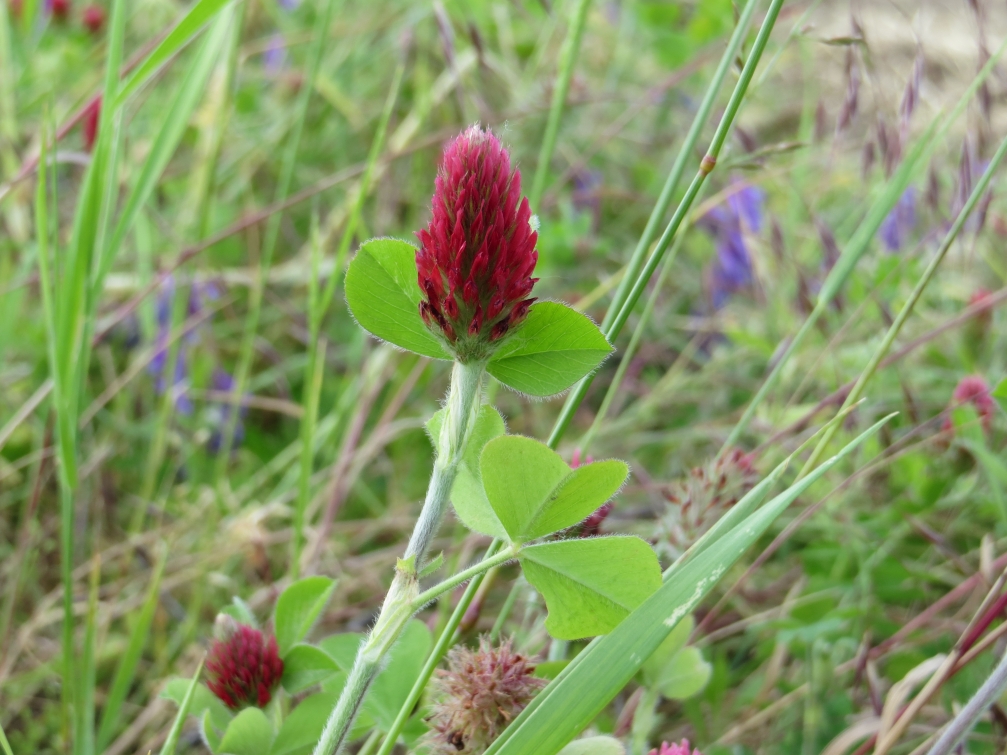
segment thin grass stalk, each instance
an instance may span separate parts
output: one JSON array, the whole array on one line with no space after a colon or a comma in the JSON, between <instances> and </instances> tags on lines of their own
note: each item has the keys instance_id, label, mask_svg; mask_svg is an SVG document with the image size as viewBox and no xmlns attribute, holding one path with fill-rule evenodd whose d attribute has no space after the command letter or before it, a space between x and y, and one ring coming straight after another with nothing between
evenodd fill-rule
<instances>
[{"instance_id":1,"label":"thin grass stalk","mask_svg":"<svg viewBox=\"0 0 1007 755\"><path fill-rule=\"evenodd\" d=\"M1005 654L980 688L955 717L930 749L927 755L946 755L954 750L987 710L999 699L1007 685L1007 654Z\"/></svg>"},{"instance_id":2,"label":"thin grass stalk","mask_svg":"<svg viewBox=\"0 0 1007 755\"><path fill-rule=\"evenodd\" d=\"M780 11L784 0L773 0L767 12L752 49L700 167L661 237L640 273L636 278L621 304L613 303L612 308L619 310L603 331L610 342L616 339L686 217L706 178L715 167L717 158L729 133L746 94L748 86L761 57ZM554 449L565 432L594 379L592 374L579 382L565 403L548 442Z\"/></svg>"},{"instance_id":3,"label":"thin grass stalk","mask_svg":"<svg viewBox=\"0 0 1007 755\"><path fill-rule=\"evenodd\" d=\"M845 409L859 400L867 384L888 352L927 286L977 204L982 197L990 183L993 175L1007 152L1007 139L1004 139L952 225L934 256L923 273L879 346L874 352L840 409ZM832 425L823 436L809 457L801 472L801 476L805 475L817 462L838 430L838 425Z\"/></svg>"},{"instance_id":4,"label":"thin grass stalk","mask_svg":"<svg viewBox=\"0 0 1007 755\"><path fill-rule=\"evenodd\" d=\"M975 77L952 111L938 127L936 120L929 126L899 167L859 225L823 284L814 309L790 342L727 437L718 454L721 455L734 446L775 384L787 363L803 339L831 303L871 244L881 224L907 187L917 168L927 161L932 154L938 140L943 137L962 113L981 85L991 73L1007 46L1006 39Z\"/></svg>"},{"instance_id":5,"label":"thin grass stalk","mask_svg":"<svg viewBox=\"0 0 1007 755\"><path fill-rule=\"evenodd\" d=\"M611 406L622 384L623 380L648 326L658 299L686 236L688 226L676 238L669 253L663 262L650 295L629 343L624 352L620 357L620 362L591 426L584 435L578 447L582 454L586 455L589 447L605 419Z\"/></svg>"},{"instance_id":6,"label":"thin grass stalk","mask_svg":"<svg viewBox=\"0 0 1007 755\"><path fill-rule=\"evenodd\" d=\"M561 51L558 76L536 165L536 170L529 195L529 203L533 211L540 211L540 205L557 140L559 128L580 49L587 15L590 5L590 0L576 0L577 4L574 10L570 29Z\"/></svg>"},{"instance_id":7,"label":"thin grass stalk","mask_svg":"<svg viewBox=\"0 0 1007 755\"><path fill-rule=\"evenodd\" d=\"M631 256L602 324L603 330L607 332L637 278L651 245L657 237L662 222L669 208L699 139L721 90L725 78L738 56L749 29L752 17L761 0L748 0L742 11L737 23L684 140L642 234Z\"/></svg>"},{"instance_id":8,"label":"thin grass stalk","mask_svg":"<svg viewBox=\"0 0 1007 755\"><path fill-rule=\"evenodd\" d=\"M103 752L112 740L117 729L119 716L130 689L134 683L137 670L160 597L160 585L169 552L165 546L162 550L154 567L147 596L131 633L125 650L122 654L106 700L99 726L96 742L98 751Z\"/></svg>"},{"instance_id":9,"label":"thin grass stalk","mask_svg":"<svg viewBox=\"0 0 1007 755\"><path fill-rule=\"evenodd\" d=\"M14 81L15 71L11 43L11 35L10 16L7 2L0 7L0 135L4 142L2 158L4 172L11 177L17 171L17 158L12 148L17 141L18 132Z\"/></svg>"},{"instance_id":10,"label":"thin grass stalk","mask_svg":"<svg viewBox=\"0 0 1007 755\"><path fill-rule=\"evenodd\" d=\"M335 265L323 292L319 291L319 268L322 242L315 219L312 230L312 269L309 287L309 353L305 371L305 387L304 413L301 426L301 441L298 495L295 506L290 570L293 580L300 576L302 554L305 542L305 514L310 496L310 485L314 456L313 438L317 422L318 406L324 362L324 344L320 337L322 323L330 305L340 279L347 254L359 224L364 204L369 193L375 168L385 145L388 125L398 98L404 73L404 65L400 62L393 75L393 80L370 149L367 162L357 189L357 194L337 251Z\"/></svg>"},{"instance_id":11,"label":"thin grass stalk","mask_svg":"<svg viewBox=\"0 0 1007 755\"><path fill-rule=\"evenodd\" d=\"M160 751L160 755L174 755L180 737L197 689L205 660L200 662L177 712L169 733Z\"/></svg>"},{"instance_id":12,"label":"thin grass stalk","mask_svg":"<svg viewBox=\"0 0 1007 755\"><path fill-rule=\"evenodd\" d=\"M4 755L14 755L10 745L3 728L2 724L0 724L0 748Z\"/></svg>"},{"instance_id":13,"label":"thin grass stalk","mask_svg":"<svg viewBox=\"0 0 1007 755\"><path fill-rule=\"evenodd\" d=\"M215 470L215 480L218 487L222 481L231 452L239 415L239 404L248 381L267 280L278 238L282 214L278 212L270 216L267 226L256 280L250 291L249 311L246 318L239 359L230 400L230 412L223 433ZM307 111L325 50L325 42L331 23L335 0L326 0L316 26L316 33L309 53L308 74L300 93L294 113L294 126L284 154L274 200L278 203L286 200L291 187Z\"/></svg>"},{"instance_id":14,"label":"thin grass stalk","mask_svg":"<svg viewBox=\"0 0 1007 755\"><path fill-rule=\"evenodd\" d=\"M96 554L92 559L88 605L85 626L85 633L79 678L75 680L79 687L78 721L72 746L73 752L79 755L95 755L95 704L97 611L101 569L100 555Z\"/></svg>"},{"instance_id":15,"label":"thin grass stalk","mask_svg":"<svg viewBox=\"0 0 1007 755\"><path fill-rule=\"evenodd\" d=\"M444 656L456 640L456 632L465 613L454 610L448 619L407 697L403 703L379 750L375 755L391 755L403 728L411 716L430 678ZM479 574L468 583L459 603L470 605L486 574ZM484 560L494 557L501 543L496 540L485 553Z\"/></svg>"}]
</instances>

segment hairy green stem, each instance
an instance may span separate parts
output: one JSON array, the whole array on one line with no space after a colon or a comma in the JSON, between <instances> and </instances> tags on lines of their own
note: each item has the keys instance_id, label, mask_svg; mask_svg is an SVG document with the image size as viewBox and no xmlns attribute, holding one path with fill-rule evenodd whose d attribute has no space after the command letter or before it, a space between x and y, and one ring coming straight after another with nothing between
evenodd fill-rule
<instances>
[{"instance_id":1,"label":"hairy green stem","mask_svg":"<svg viewBox=\"0 0 1007 755\"><path fill-rule=\"evenodd\" d=\"M413 613L417 612L426 605L445 593L496 566L501 565L518 557L518 546L511 546L510 548L483 559L474 565L452 576L420 594L413 601Z\"/></svg>"},{"instance_id":2,"label":"hairy green stem","mask_svg":"<svg viewBox=\"0 0 1007 755\"><path fill-rule=\"evenodd\" d=\"M445 512L456 473L472 433L480 408L482 378L485 370L485 363L463 364L455 361L440 434L435 440L436 456L424 504L403 558L398 563L393 581L372 631L359 650L347 682L314 750L314 755L335 755L341 751L370 685L380 668L383 658L392 648L411 617L427 602L439 594L419 593L417 574ZM476 573L480 573L493 565L514 557L509 551L507 556L498 562L491 558L477 565Z\"/></svg>"},{"instance_id":3,"label":"hairy green stem","mask_svg":"<svg viewBox=\"0 0 1007 755\"><path fill-rule=\"evenodd\" d=\"M466 606L462 611L455 609L450 616L411 690L399 711L381 746L376 755L390 755L396 744L400 733L410 717L425 688L434 671L456 638L456 633L467 608L479 589L485 574L481 573L470 581L459 602L459 606ZM493 556L501 543L495 540L485 554L486 560Z\"/></svg>"}]
</instances>

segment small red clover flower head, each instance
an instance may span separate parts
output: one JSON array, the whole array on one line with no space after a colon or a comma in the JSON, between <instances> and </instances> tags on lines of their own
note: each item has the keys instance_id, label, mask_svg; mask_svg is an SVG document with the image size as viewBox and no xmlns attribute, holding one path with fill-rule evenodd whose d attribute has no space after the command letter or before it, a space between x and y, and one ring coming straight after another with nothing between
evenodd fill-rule
<instances>
[{"instance_id":1,"label":"small red clover flower head","mask_svg":"<svg viewBox=\"0 0 1007 755\"><path fill-rule=\"evenodd\" d=\"M64 20L69 16L70 10L70 0L49 0L48 7L54 18L58 20Z\"/></svg>"},{"instance_id":2,"label":"small red clover flower head","mask_svg":"<svg viewBox=\"0 0 1007 755\"><path fill-rule=\"evenodd\" d=\"M100 5L94 4L90 4L83 9L82 14L82 22L91 34L96 34L100 33L105 21L105 11Z\"/></svg>"},{"instance_id":3,"label":"small red clover flower head","mask_svg":"<svg viewBox=\"0 0 1007 755\"><path fill-rule=\"evenodd\" d=\"M952 408L967 403L971 403L980 417L985 432L990 432L996 409L994 401L990 394L990 388L984 379L977 375L963 377L953 392L951 404ZM954 427L951 417L947 416L944 421L943 430L950 430Z\"/></svg>"},{"instance_id":4,"label":"small red clover flower head","mask_svg":"<svg viewBox=\"0 0 1007 755\"><path fill-rule=\"evenodd\" d=\"M206 663L209 689L233 711L248 706L264 707L270 702L272 695L282 676L284 665L279 657L276 639L271 636L267 639L258 629L245 625L239 624L232 627L224 639L215 640L209 652Z\"/></svg>"},{"instance_id":5,"label":"small red clover flower head","mask_svg":"<svg viewBox=\"0 0 1007 755\"><path fill-rule=\"evenodd\" d=\"M655 748L650 751L649 755L702 755L698 749L690 749L690 744L687 739L683 739L680 743L671 743L663 742L660 748Z\"/></svg>"},{"instance_id":6,"label":"small red clover flower head","mask_svg":"<svg viewBox=\"0 0 1007 755\"><path fill-rule=\"evenodd\" d=\"M520 171L511 168L509 155L496 136L475 124L446 146L435 183L431 223L417 234L421 246L416 255L419 285L424 297L419 306L421 316L429 329L443 339L461 362L487 359L495 343L524 320L535 298L528 298L537 279L531 277L537 261L537 233L530 227L531 213L527 199L521 195Z\"/></svg>"}]
</instances>

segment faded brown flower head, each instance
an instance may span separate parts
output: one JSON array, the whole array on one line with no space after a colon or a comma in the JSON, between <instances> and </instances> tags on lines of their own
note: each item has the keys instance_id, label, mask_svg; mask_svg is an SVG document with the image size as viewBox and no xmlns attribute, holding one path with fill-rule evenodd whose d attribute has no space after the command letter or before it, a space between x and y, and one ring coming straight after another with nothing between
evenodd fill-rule
<instances>
[{"instance_id":1,"label":"faded brown flower head","mask_svg":"<svg viewBox=\"0 0 1007 755\"><path fill-rule=\"evenodd\" d=\"M426 740L431 752L437 755L478 755L484 752L503 730L526 706L547 681L532 675L535 666L524 656L513 651L511 639L494 648L484 636L477 650L457 646L448 653L448 669L438 670L433 682L434 700L428 720L431 730Z\"/></svg>"},{"instance_id":2,"label":"faded brown flower head","mask_svg":"<svg viewBox=\"0 0 1007 755\"><path fill-rule=\"evenodd\" d=\"M700 467L693 468L686 477L671 484L664 490L668 504L661 520L663 535L660 545L673 557L678 557L704 533L758 481L758 475L752 464L752 458L738 449L733 449Z\"/></svg>"}]
</instances>

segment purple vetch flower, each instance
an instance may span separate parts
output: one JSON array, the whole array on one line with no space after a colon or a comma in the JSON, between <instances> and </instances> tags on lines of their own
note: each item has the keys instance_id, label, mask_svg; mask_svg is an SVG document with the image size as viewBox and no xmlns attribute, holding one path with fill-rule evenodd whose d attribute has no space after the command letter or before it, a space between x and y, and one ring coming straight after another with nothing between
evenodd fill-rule
<instances>
[{"instance_id":1,"label":"purple vetch flower","mask_svg":"<svg viewBox=\"0 0 1007 755\"><path fill-rule=\"evenodd\" d=\"M731 192L725 204L711 209L699 222L716 240L716 256L710 271L709 285L714 307L718 309L725 305L732 294L750 284L753 278L752 258L745 238L746 233L758 233L762 230L764 215L763 210L764 192L756 186L745 185Z\"/></svg>"},{"instance_id":2,"label":"purple vetch flower","mask_svg":"<svg viewBox=\"0 0 1007 755\"><path fill-rule=\"evenodd\" d=\"M263 65L268 74L274 75L278 74L285 68L287 60L287 46L284 38L281 34L277 33L270 36L265 50L263 54Z\"/></svg>"},{"instance_id":3,"label":"purple vetch flower","mask_svg":"<svg viewBox=\"0 0 1007 755\"><path fill-rule=\"evenodd\" d=\"M215 454L222 450L226 430L231 418L232 404L228 398L222 398L212 403L208 411L208 419L212 429L210 438L207 444L208 449ZM211 390L218 394L230 394L234 391L235 383L234 377L224 369L216 368L213 373L211 380ZM242 403L238 405L238 416L235 426L232 442L232 449L240 445L244 438L245 433L243 420L248 410Z\"/></svg>"},{"instance_id":4,"label":"purple vetch flower","mask_svg":"<svg viewBox=\"0 0 1007 755\"><path fill-rule=\"evenodd\" d=\"M914 187L909 187L902 195L896 205L881 224L878 233L887 250L892 253L902 250L908 236L916 226L916 193Z\"/></svg>"},{"instance_id":5,"label":"purple vetch flower","mask_svg":"<svg viewBox=\"0 0 1007 755\"><path fill-rule=\"evenodd\" d=\"M299 7L301 0L278 0L280 7L288 11L296 10Z\"/></svg>"}]
</instances>

